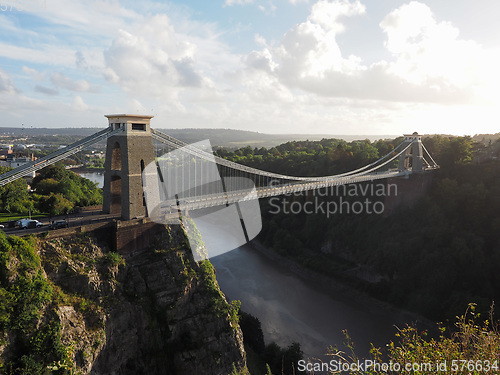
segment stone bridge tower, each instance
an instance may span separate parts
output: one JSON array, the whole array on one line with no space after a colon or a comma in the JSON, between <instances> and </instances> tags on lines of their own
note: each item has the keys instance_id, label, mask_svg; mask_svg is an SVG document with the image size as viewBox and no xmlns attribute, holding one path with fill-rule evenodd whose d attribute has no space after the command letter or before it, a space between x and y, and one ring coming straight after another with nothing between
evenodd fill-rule
<instances>
[{"instance_id":1,"label":"stone bridge tower","mask_svg":"<svg viewBox=\"0 0 500 375\"><path fill-rule=\"evenodd\" d=\"M105 159L103 199L103 211L112 214L120 214L123 221L147 216L143 190L142 172L147 165L154 160L154 152L150 124L150 120L153 116L118 114L116 115L107 115L110 127L114 129L123 128L123 131L108 138Z\"/></svg>"},{"instance_id":2,"label":"stone bridge tower","mask_svg":"<svg viewBox=\"0 0 500 375\"><path fill-rule=\"evenodd\" d=\"M411 143L414 142L399 158L399 164L398 169L401 171L406 170L410 170L413 172L423 172L423 151L421 139L422 136L415 132L412 135L404 134L404 140L402 146L403 149Z\"/></svg>"}]
</instances>

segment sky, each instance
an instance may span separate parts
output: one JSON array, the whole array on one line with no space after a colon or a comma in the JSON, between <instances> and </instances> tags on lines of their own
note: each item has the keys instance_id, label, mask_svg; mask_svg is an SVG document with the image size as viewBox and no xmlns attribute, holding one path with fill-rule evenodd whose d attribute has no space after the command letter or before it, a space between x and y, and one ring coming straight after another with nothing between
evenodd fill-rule
<instances>
[{"instance_id":1,"label":"sky","mask_svg":"<svg viewBox=\"0 0 500 375\"><path fill-rule=\"evenodd\" d=\"M0 0L0 127L106 127L107 121L104 115L122 113L154 115L152 126L156 128L227 128L272 133L380 135L409 133L469 135L500 132L500 28L498 22L500 1L496 0L209 0L168 1L62 0Z\"/></svg>"}]
</instances>

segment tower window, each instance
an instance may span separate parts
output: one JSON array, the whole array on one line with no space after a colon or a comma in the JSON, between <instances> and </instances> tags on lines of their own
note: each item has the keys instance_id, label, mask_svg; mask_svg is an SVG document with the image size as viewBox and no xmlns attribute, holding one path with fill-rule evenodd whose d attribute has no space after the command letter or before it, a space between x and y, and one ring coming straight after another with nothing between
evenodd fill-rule
<instances>
[{"instance_id":1,"label":"tower window","mask_svg":"<svg viewBox=\"0 0 500 375\"><path fill-rule=\"evenodd\" d=\"M142 124L132 123L132 130L141 131L146 131L146 124Z\"/></svg>"}]
</instances>

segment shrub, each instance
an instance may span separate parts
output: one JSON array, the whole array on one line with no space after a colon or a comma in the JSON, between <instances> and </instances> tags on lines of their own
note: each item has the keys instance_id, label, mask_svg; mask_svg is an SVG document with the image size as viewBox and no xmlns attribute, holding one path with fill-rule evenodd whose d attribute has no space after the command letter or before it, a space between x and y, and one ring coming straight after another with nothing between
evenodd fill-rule
<instances>
[{"instance_id":1,"label":"shrub","mask_svg":"<svg viewBox=\"0 0 500 375\"><path fill-rule=\"evenodd\" d=\"M414 374L441 373L466 374L499 373L500 367L500 334L496 326L492 324L493 314L493 306L490 311L490 318L481 322L480 314L476 313L476 304L469 304L465 314L457 318L454 331L448 331L442 324L438 325L440 335L436 338L428 338L427 332L420 332L414 327L408 326L398 331L396 335L398 342L391 342L387 345L386 354L379 348L372 347L370 360L377 364L393 364L392 371L384 370L382 366L362 371L351 371L352 374ZM354 345L345 331L347 340L346 347L352 352L349 356L335 348L330 348L329 354L336 361L355 364L359 359L354 350ZM341 372L331 371L330 374L338 374Z\"/></svg>"}]
</instances>

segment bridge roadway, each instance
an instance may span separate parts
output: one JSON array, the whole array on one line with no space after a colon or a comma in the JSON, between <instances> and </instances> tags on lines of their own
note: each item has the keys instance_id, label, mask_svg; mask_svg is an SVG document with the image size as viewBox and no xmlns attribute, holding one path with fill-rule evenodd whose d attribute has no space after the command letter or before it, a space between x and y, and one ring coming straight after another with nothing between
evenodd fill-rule
<instances>
[{"instance_id":1,"label":"bridge roadway","mask_svg":"<svg viewBox=\"0 0 500 375\"><path fill-rule=\"evenodd\" d=\"M39 234L47 231L55 232L59 229L51 230L48 227L51 221L66 220L68 223L68 228L73 228L86 225L117 220L121 220L120 214L109 214L105 213L100 210L91 211L75 214L64 215L53 217L45 217L35 219L41 222L43 226L37 228L27 229L22 229L18 227L8 227L6 222L0 223L6 226L2 229L7 236L14 235L19 236L23 236L31 234ZM174 212L166 216L166 219L175 219L179 217L178 212Z\"/></svg>"},{"instance_id":2,"label":"bridge roadway","mask_svg":"<svg viewBox=\"0 0 500 375\"><path fill-rule=\"evenodd\" d=\"M22 236L30 234L35 234L48 231L48 226L52 221L67 220L69 227L74 227L94 223L116 219L118 219L120 215L112 215L104 213L99 210L94 210L92 211L63 215L52 217L45 217L34 219L41 222L44 226L30 229L22 229L18 227L7 227L7 223L1 223L6 226L2 230L8 235L13 235Z\"/></svg>"},{"instance_id":3,"label":"bridge roadway","mask_svg":"<svg viewBox=\"0 0 500 375\"><path fill-rule=\"evenodd\" d=\"M291 184L256 188L256 195L252 193L252 189L247 189L223 193L209 194L205 194L201 196L185 197L180 197L181 208L187 210L193 210L211 207L222 206L237 202L289 194L334 186L370 181L395 177L399 177L409 175L408 171L386 171L384 172L374 173L365 175L341 177L327 181L323 181ZM161 203L162 214L169 214L176 210L177 201L174 199L170 199Z\"/></svg>"},{"instance_id":4,"label":"bridge roadway","mask_svg":"<svg viewBox=\"0 0 500 375\"><path fill-rule=\"evenodd\" d=\"M285 185L260 187L255 189L256 194L251 194L252 190L248 189L233 191L222 194L208 194L180 199L182 209L187 211L211 207L223 206L237 202L276 196L317 189L347 184L378 180L392 177L405 176L409 172L393 171L388 171L363 175L337 178L330 181L323 181L291 184ZM84 225L107 221L116 220L120 218L120 214L107 214L98 210L88 211L89 212L76 213L54 217L47 217L38 219L43 225L42 227L30 229L21 229L17 227L12 228L6 227L2 230L8 235L14 235L23 236L29 234L35 234L47 231L51 221L63 220L67 220L70 227L76 227ZM178 212L177 201L174 199L164 201L161 205L162 215L165 215L165 219L178 217Z\"/></svg>"}]
</instances>

